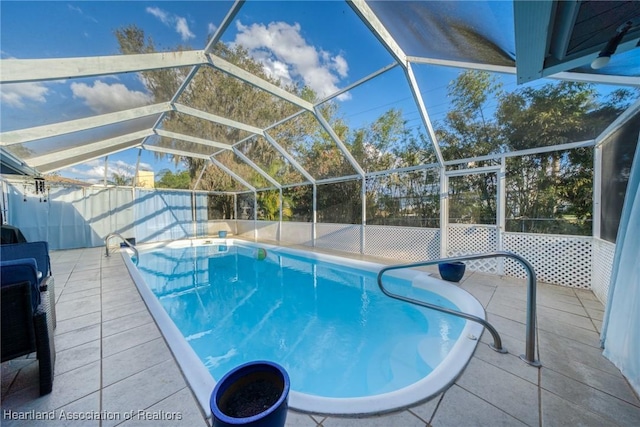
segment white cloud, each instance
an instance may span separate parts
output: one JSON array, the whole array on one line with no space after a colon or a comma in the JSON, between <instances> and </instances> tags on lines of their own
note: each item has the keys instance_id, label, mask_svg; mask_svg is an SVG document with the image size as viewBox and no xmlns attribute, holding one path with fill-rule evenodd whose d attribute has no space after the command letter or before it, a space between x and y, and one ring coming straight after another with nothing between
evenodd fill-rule
<instances>
[{"instance_id":1,"label":"white cloud","mask_svg":"<svg viewBox=\"0 0 640 427\"><path fill-rule=\"evenodd\" d=\"M146 12L154 16L158 19L165 25L171 28L174 28L176 32L180 35L183 41L186 41L192 38L196 37L190 29L186 18L176 15L170 13L157 7L147 7Z\"/></svg>"},{"instance_id":2,"label":"white cloud","mask_svg":"<svg viewBox=\"0 0 640 427\"><path fill-rule=\"evenodd\" d=\"M346 59L340 55L337 56L333 58L332 57L333 64L333 68L337 71L340 76L344 78L348 75L348 65Z\"/></svg>"},{"instance_id":3,"label":"white cloud","mask_svg":"<svg viewBox=\"0 0 640 427\"><path fill-rule=\"evenodd\" d=\"M108 84L96 79L92 86L82 83L72 83L70 87L74 97L83 99L85 103L93 111L100 114L132 108L148 104L152 101L152 97L148 94L143 92L130 90L124 85L120 83Z\"/></svg>"},{"instance_id":4,"label":"white cloud","mask_svg":"<svg viewBox=\"0 0 640 427\"><path fill-rule=\"evenodd\" d=\"M76 12L81 15L88 20L92 21L93 22L98 23L98 20L91 16L85 14L83 10L80 7L69 4L67 4L69 10Z\"/></svg>"},{"instance_id":5,"label":"white cloud","mask_svg":"<svg viewBox=\"0 0 640 427\"><path fill-rule=\"evenodd\" d=\"M214 24L209 22L207 28L208 34L214 34L218 27Z\"/></svg>"},{"instance_id":6,"label":"white cloud","mask_svg":"<svg viewBox=\"0 0 640 427\"><path fill-rule=\"evenodd\" d=\"M104 179L104 174L105 170L104 165L104 158L96 159L64 170L66 176L71 176L75 178L85 180L94 183L102 183ZM135 164L128 163L122 160L116 161L108 161L107 178L108 180L112 179L114 173L129 178L133 177L135 173ZM154 170L150 164L142 162L140 165L140 170Z\"/></svg>"},{"instance_id":7,"label":"white cloud","mask_svg":"<svg viewBox=\"0 0 640 427\"><path fill-rule=\"evenodd\" d=\"M185 18L181 17L177 17L175 26L176 30L181 36L183 41L185 41L191 38L194 38L195 36L190 30L187 22Z\"/></svg>"},{"instance_id":8,"label":"white cloud","mask_svg":"<svg viewBox=\"0 0 640 427\"><path fill-rule=\"evenodd\" d=\"M20 83L0 85L0 98L4 104L16 108L23 108L26 106L25 101L33 101L41 103L46 103L46 96L49 92L49 90L43 83L33 82L29 82L27 83Z\"/></svg>"},{"instance_id":9,"label":"white cloud","mask_svg":"<svg viewBox=\"0 0 640 427\"><path fill-rule=\"evenodd\" d=\"M154 16L159 19L162 23L169 26L170 25L170 21L168 13L159 8L155 7L146 7L146 12Z\"/></svg>"},{"instance_id":10,"label":"white cloud","mask_svg":"<svg viewBox=\"0 0 640 427\"><path fill-rule=\"evenodd\" d=\"M68 8L73 11L77 12L81 14L83 13L82 9L80 7L74 6L70 4L67 4Z\"/></svg>"},{"instance_id":11,"label":"white cloud","mask_svg":"<svg viewBox=\"0 0 640 427\"><path fill-rule=\"evenodd\" d=\"M238 21L237 25L238 33L233 43L241 45L246 48L251 56L262 64L265 71L268 75L279 79L286 84L296 81L300 81L315 91L321 98L339 90L337 85L341 79L347 77L349 68L346 59L340 54L332 56L329 52L317 48L309 44L301 34L301 27L297 23L293 25L283 22L272 22L268 25L260 24L254 24L247 26ZM349 95L344 93L340 99L348 99Z\"/></svg>"}]
</instances>

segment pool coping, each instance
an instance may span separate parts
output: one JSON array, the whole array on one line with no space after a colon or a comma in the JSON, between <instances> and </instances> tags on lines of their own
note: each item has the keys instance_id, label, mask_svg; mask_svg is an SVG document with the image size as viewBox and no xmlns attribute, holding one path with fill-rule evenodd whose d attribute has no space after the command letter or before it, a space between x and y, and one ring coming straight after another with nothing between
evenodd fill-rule
<instances>
[{"instance_id":1,"label":"pool coping","mask_svg":"<svg viewBox=\"0 0 640 427\"><path fill-rule=\"evenodd\" d=\"M433 397L454 383L471 359L483 330L482 325L467 320L459 338L449 352L448 356L426 377L402 389L372 396L353 398L335 398L323 397L292 391L289 395L289 406L298 411L323 414L354 416L368 414L378 414L402 409ZM191 347L145 282L131 258L133 252L128 248L123 253L124 261L134 282L180 367L197 400L207 416L211 417L209 402L211 392L215 386L216 381ZM283 254L298 255L348 267L373 271L383 268L383 264L362 260L356 260L339 256L232 238L208 238L144 244L137 246L140 252L161 247L189 247L205 245L233 245L237 242L273 250ZM454 302L460 310L486 320L485 311L479 301L468 292L448 282L438 279L423 271L405 270L390 273L391 276L411 281L412 286L433 291Z\"/></svg>"}]
</instances>

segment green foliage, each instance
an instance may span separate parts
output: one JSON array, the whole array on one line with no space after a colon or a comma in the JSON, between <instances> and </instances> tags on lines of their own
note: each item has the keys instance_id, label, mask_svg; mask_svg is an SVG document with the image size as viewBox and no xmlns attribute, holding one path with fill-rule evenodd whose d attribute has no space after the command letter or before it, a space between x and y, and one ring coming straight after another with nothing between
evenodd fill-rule
<instances>
[{"instance_id":1,"label":"green foliage","mask_svg":"<svg viewBox=\"0 0 640 427\"><path fill-rule=\"evenodd\" d=\"M447 114L444 123L436 129L436 134L441 144L442 155L448 160L476 157L480 153L485 154L496 153L500 151L501 139L500 130L495 120L491 120L491 115L488 111L488 102L491 97L499 97L502 93L500 84L486 72L469 70L460 74L458 78L449 85L449 95L453 107Z\"/></svg>"},{"instance_id":2,"label":"green foliage","mask_svg":"<svg viewBox=\"0 0 640 427\"><path fill-rule=\"evenodd\" d=\"M132 179L132 178L127 176L126 174L122 174L114 172L112 175L111 179L109 182L114 185L120 186L124 186L131 185Z\"/></svg>"},{"instance_id":3,"label":"green foliage","mask_svg":"<svg viewBox=\"0 0 640 427\"><path fill-rule=\"evenodd\" d=\"M258 219L263 220L274 221L279 220L280 212L280 192L276 190L270 190L268 191L264 191L257 193L258 211ZM292 208L293 204L292 200L286 196L283 196L283 206L282 213L283 219L287 219L293 217L293 212Z\"/></svg>"},{"instance_id":4,"label":"green foliage","mask_svg":"<svg viewBox=\"0 0 640 427\"><path fill-rule=\"evenodd\" d=\"M291 210L291 215L283 215L283 220L286 220L302 222L311 222L313 217L313 190L311 185L307 185L305 186L296 186L283 189L283 203L287 208Z\"/></svg>"},{"instance_id":5,"label":"green foliage","mask_svg":"<svg viewBox=\"0 0 640 427\"><path fill-rule=\"evenodd\" d=\"M449 92L454 107L436 130L445 158L472 158L485 155L562 144L594 138L627 106L633 95L628 91L614 91L604 103L597 100L594 86L584 83L564 82L550 83L538 88L528 87L504 94L486 72L465 71L450 85ZM593 151L590 147L544 153L508 159L506 167L506 198L507 230L555 233L589 234L592 211L593 167ZM450 217L455 221L478 223L495 223L496 211L496 174L477 174L450 180ZM497 100L495 111L491 114L486 104L491 97Z\"/></svg>"},{"instance_id":6,"label":"green foliage","mask_svg":"<svg viewBox=\"0 0 640 427\"><path fill-rule=\"evenodd\" d=\"M478 167L497 163L472 161L475 157L591 139L604 129L638 94L627 90L613 91L606 100L599 100L592 85L584 83L556 82L537 87L523 87L507 94L498 79L487 72L467 70L449 84L448 93L452 106L443 121L433 125L445 160L470 159L464 167ZM317 218L319 222L360 223L362 219L363 182L330 133L310 112L300 113L299 107L218 70L202 66L179 98L178 103L212 114L265 129L287 117L292 118L268 129L268 134L281 146L315 179L346 177L345 181L319 185L317 189ZM592 205L593 151L590 147L510 158L506 165L508 229L520 231L589 233ZM402 111L393 107L369 124L354 129L341 114L339 102L330 101L318 106L318 111L366 173L434 163L435 158L429 137L422 132L408 128ZM173 111L167 114L162 124L163 129L231 145L279 183L294 186L283 189L282 216L284 220L311 221L313 208L313 188L296 168L264 137ZM439 227L439 168L416 172L396 173L366 178L365 189L367 223ZM280 217L280 195L271 182L246 163L235 151L160 137L155 143L164 147L210 155L217 152L215 159L258 190L256 213L252 193L238 195L238 218L276 220ZM498 178L495 172L458 177L450 180L450 218L451 222L495 223ZM157 185L167 188L187 188L201 175L199 190L245 192L246 188L222 169L197 158L174 156L174 161L187 167L185 172L164 174ZM166 102L171 99L191 69L142 71L142 78L156 102ZM282 84L266 75L261 64L251 58L242 46L217 43L213 54L275 85ZM156 52L154 42L134 25L115 31L122 54ZM215 195L209 201L210 214L230 218L233 207L233 198ZM292 85L283 89L315 103L318 97L311 88Z\"/></svg>"},{"instance_id":7,"label":"green foliage","mask_svg":"<svg viewBox=\"0 0 640 427\"><path fill-rule=\"evenodd\" d=\"M234 198L232 195L220 194L210 194L208 196L207 211L209 220L234 219Z\"/></svg>"},{"instance_id":8,"label":"green foliage","mask_svg":"<svg viewBox=\"0 0 640 427\"><path fill-rule=\"evenodd\" d=\"M596 107L595 100L595 91L593 86L585 83L564 82L546 84L540 88L525 88L504 96L501 100L496 115L507 144L511 150L520 150L535 147L556 145L596 137L587 134L588 124L586 115Z\"/></svg>"},{"instance_id":9,"label":"green foliage","mask_svg":"<svg viewBox=\"0 0 640 427\"><path fill-rule=\"evenodd\" d=\"M377 176L367 179L367 224L439 228L439 169L428 169L428 170Z\"/></svg>"},{"instance_id":10,"label":"green foliage","mask_svg":"<svg viewBox=\"0 0 640 427\"><path fill-rule=\"evenodd\" d=\"M181 171L174 173L169 170L164 170L159 173L160 179L155 181L155 187L158 188L183 189L189 189L191 185L191 177L188 171Z\"/></svg>"}]
</instances>

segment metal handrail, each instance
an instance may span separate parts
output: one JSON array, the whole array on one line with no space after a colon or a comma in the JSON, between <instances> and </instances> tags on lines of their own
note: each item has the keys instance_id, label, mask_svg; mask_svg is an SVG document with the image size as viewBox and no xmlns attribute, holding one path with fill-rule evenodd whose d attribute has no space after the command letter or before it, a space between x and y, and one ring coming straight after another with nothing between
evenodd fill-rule
<instances>
[{"instance_id":1,"label":"metal handrail","mask_svg":"<svg viewBox=\"0 0 640 427\"><path fill-rule=\"evenodd\" d=\"M126 239L120 234L115 232L107 235L105 239L106 257L110 257L109 251L108 242L110 238L114 237L118 237L129 247L133 250L137 259L139 259L139 254L137 249Z\"/></svg>"},{"instance_id":2,"label":"metal handrail","mask_svg":"<svg viewBox=\"0 0 640 427\"><path fill-rule=\"evenodd\" d=\"M424 266L435 265L444 262L449 262L468 261L480 259L504 257L514 259L524 266L528 276L526 335L526 345L525 354L520 355L520 359L532 366L540 367L541 363L535 359L535 343L536 295L536 276L533 266L524 258L514 253L503 251L497 251L484 254L475 254L456 257L438 259L406 264L400 264L386 267L380 270L377 277L378 286L384 294L392 298L457 316L479 323L489 330L494 340L494 344L490 346L495 350L502 353L506 353L497 330L485 320L476 316L421 301L393 293L384 288L382 281L382 277L385 272L392 270Z\"/></svg>"}]
</instances>

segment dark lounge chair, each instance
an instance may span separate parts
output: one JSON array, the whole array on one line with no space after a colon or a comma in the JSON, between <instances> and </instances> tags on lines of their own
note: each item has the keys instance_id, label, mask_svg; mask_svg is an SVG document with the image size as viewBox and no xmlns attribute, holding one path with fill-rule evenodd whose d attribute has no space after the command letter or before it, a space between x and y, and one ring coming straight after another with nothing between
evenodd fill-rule
<instances>
[{"instance_id":1,"label":"dark lounge chair","mask_svg":"<svg viewBox=\"0 0 640 427\"><path fill-rule=\"evenodd\" d=\"M35 259L38 275L38 285L42 291L48 291L48 299L44 300L45 308L49 314L54 328L56 327L55 302L55 293L54 278L52 274L48 246L47 241L38 241L36 242L30 242L0 245L0 260L5 261L31 258ZM19 277L14 281L20 281ZM4 278L1 282L5 283Z\"/></svg>"},{"instance_id":2,"label":"dark lounge chair","mask_svg":"<svg viewBox=\"0 0 640 427\"><path fill-rule=\"evenodd\" d=\"M3 245L0 264L1 312L1 358L2 362L35 352L39 363L40 395L51 393L54 378L55 350L53 331L55 323L54 290L48 262L48 252L39 265L33 257L10 259L11 255L24 254L21 250L10 252L5 249L10 246L32 245L31 249L40 250L47 247L45 241L45 246L26 243L15 245Z\"/></svg>"}]
</instances>

